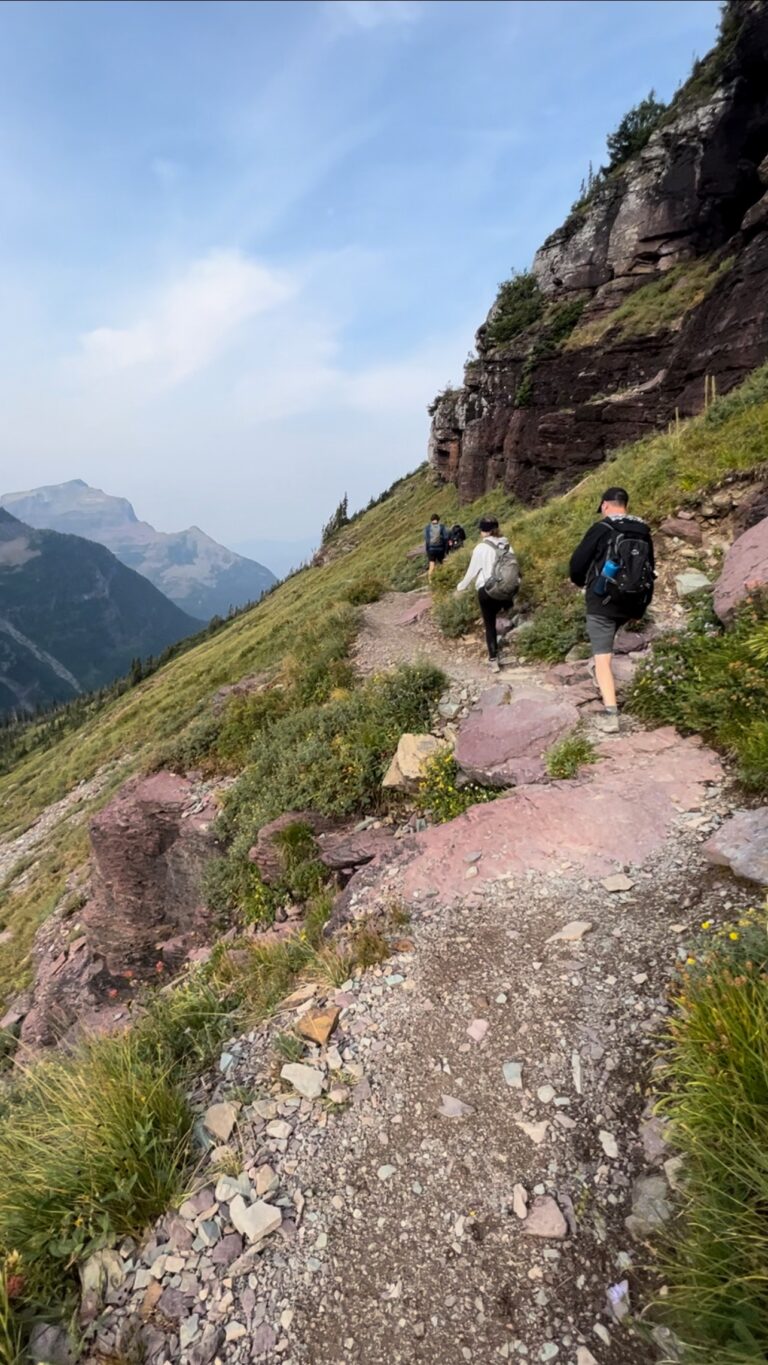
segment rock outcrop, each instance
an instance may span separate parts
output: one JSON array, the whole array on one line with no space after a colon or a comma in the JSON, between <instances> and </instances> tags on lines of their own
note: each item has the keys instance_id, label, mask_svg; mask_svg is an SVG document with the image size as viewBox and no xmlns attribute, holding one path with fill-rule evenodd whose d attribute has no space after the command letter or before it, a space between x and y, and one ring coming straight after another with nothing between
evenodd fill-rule
<instances>
[{"instance_id":1,"label":"rock outcrop","mask_svg":"<svg viewBox=\"0 0 768 1365\"><path fill-rule=\"evenodd\" d=\"M91 822L92 875L89 884L74 889L38 932L34 952L34 979L31 988L12 1003L0 1026L18 1035L26 1048L39 1049L90 1031L125 1027L135 987L143 981L160 979L180 966L211 938L210 914L203 902L201 873L217 849L212 827L215 809L208 793L189 780L165 771L130 780Z\"/></svg>"},{"instance_id":2,"label":"rock outcrop","mask_svg":"<svg viewBox=\"0 0 768 1365\"><path fill-rule=\"evenodd\" d=\"M499 485L528 501L570 485L618 446L702 409L706 392L726 392L768 356L768 9L758 0L731 0L725 14L720 42L676 98L643 150L608 174L538 251L532 268L543 305L540 320L503 344L494 343L497 303L476 335L478 358L467 363L463 387L436 398L428 458L441 479L455 483L467 501ZM666 280L672 287L655 313L652 297L631 316L616 313L642 287Z\"/></svg>"},{"instance_id":3,"label":"rock outcrop","mask_svg":"<svg viewBox=\"0 0 768 1365\"><path fill-rule=\"evenodd\" d=\"M729 622L740 605L753 591L768 589L768 516L741 534L732 544L726 555L722 572L715 587L713 600L715 612L722 621Z\"/></svg>"},{"instance_id":4,"label":"rock outcrop","mask_svg":"<svg viewBox=\"0 0 768 1365\"><path fill-rule=\"evenodd\" d=\"M466 778L491 786L504 787L543 780L546 774L545 754L552 745L575 729L579 720L579 710L563 693L537 688L518 690L511 696L509 687L502 686L487 691L459 729L455 754L459 768Z\"/></svg>"}]
</instances>

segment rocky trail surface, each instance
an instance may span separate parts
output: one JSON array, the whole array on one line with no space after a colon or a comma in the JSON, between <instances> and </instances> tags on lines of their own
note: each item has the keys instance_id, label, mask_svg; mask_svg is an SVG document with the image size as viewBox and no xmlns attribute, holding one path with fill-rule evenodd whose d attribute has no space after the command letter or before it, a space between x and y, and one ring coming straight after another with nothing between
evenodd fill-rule
<instances>
[{"instance_id":1,"label":"rocky trail surface","mask_svg":"<svg viewBox=\"0 0 768 1365\"><path fill-rule=\"evenodd\" d=\"M662 1330L644 1321L649 1237L669 1217L677 1167L648 1108L648 1085L671 980L700 919L731 908L732 875L711 865L703 846L730 811L719 758L694 739L636 729L600 744L597 763L571 782L526 781L452 821L394 841L388 855L356 873L343 896L343 917L378 916L389 925L390 958L331 989L326 981L302 985L268 1024L230 1042L193 1097L206 1154L189 1197L152 1229L144 1243L99 1254L86 1269L87 1360L138 1359L157 1365L283 1361L290 1365L383 1365L408 1360L427 1365L488 1365L503 1360L589 1365L643 1365L676 1358ZM439 640L423 611L404 621L418 599L393 596L368 609L357 657L365 673L425 654L448 671L458 729L487 675L467 649ZM591 696L582 675L509 669L480 702L494 723L534 687L557 702ZM288 1063L276 1042L290 1032L306 1042L302 1060Z\"/></svg>"}]
</instances>

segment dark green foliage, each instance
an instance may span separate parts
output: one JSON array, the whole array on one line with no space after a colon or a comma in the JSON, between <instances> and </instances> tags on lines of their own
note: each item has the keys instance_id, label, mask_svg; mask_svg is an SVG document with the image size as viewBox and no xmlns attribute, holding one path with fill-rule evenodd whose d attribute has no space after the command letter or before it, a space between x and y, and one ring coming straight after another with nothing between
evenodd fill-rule
<instances>
[{"instance_id":1,"label":"dark green foliage","mask_svg":"<svg viewBox=\"0 0 768 1365\"><path fill-rule=\"evenodd\" d=\"M336 509L322 529L322 543L326 544L344 527L349 524L350 519L348 512L348 496L345 492Z\"/></svg>"},{"instance_id":2,"label":"dark green foliage","mask_svg":"<svg viewBox=\"0 0 768 1365\"><path fill-rule=\"evenodd\" d=\"M516 637L516 647L520 657L527 660L553 663L562 661L569 650L586 638L584 601L581 596L573 593L564 593L553 597L537 610L532 620L521 628Z\"/></svg>"},{"instance_id":3,"label":"dark green foliage","mask_svg":"<svg viewBox=\"0 0 768 1365\"><path fill-rule=\"evenodd\" d=\"M752 372L741 385L726 395L716 399L707 409L704 419L708 425L718 427L729 421L732 417L768 401L768 364L764 364Z\"/></svg>"},{"instance_id":4,"label":"dark green foliage","mask_svg":"<svg viewBox=\"0 0 768 1365\"><path fill-rule=\"evenodd\" d=\"M671 723L685 731L701 733L713 743L735 755L743 782L755 791L768 791L768 618L768 596L758 595L742 607L731 630L722 631L703 605L687 629L658 641L650 660L641 667L630 692L629 705L636 714L654 723Z\"/></svg>"},{"instance_id":5,"label":"dark green foliage","mask_svg":"<svg viewBox=\"0 0 768 1365\"><path fill-rule=\"evenodd\" d=\"M471 589L459 594L453 594L439 597L433 607L434 618L441 632L449 638L458 638L470 632L478 622L479 610L476 592Z\"/></svg>"},{"instance_id":6,"label":"dark green foliage","mask_svg":"<svg viewBox=\"0 0 768 1365\"><path fill-rule=\"evenodd\" d=\"M284 716L254 741L248 768L226 799L222 821L223 833L236 840L236 851L245 853L261 825L288 809L313 809L328 815L351 815L377 805L381 797L380 782L402 732L428 730L434 704L446 682L438 669L425 665L402 667L392 673L374 680L345 697L305 707Z\"/></svg>"},{"instance_id":7,"label":"dark green foliage","mask_svg":"<svg viewBox=\"0 0 768 1365\"><path fill-rule=\"evenodd\" d=\"M414 558L407 558L392 572L390 582L392 590L400 592L408 592L418 587L424 575L424 559Z\"/></svg>"},{"instance_id":8,"label":"dark green foliage","mask_svg":"<svg viewBox=\"0 0 768 1365\"><path fill-rule=\"evenodd\" d=\"M501 794L501 790L485 788L473 782L458 786L459 769L450 749L446 748L430 759L426 765L424 778L420 785L417 799L420 808L438 823L452 820L473 805L491 801Z\"/></svg>"},{"instance_id":9,"label":"dark green foliage","mask_svg":"<svg viewBox=\"0 0 768 1365\"><path fill-rule=\"evenodd\" d=\"M585 305L585 300L577 299L551 308L545 318L540 331L532 345L524 362L514 398L515 406L519 408L530 406L533 396L533 375L537 362L546 357L554 354L568 338L578 324Z\"/></svg>"},{"instance_id":10,"label":"dark green foliage","mask_svg":"<svg viewBox=\"0 0 768 1365\"><path fill-rule=\"evenodd\" d=\"M359 579L351 583L345 595L350 604L357 606L372 603L378 601L386 590L386 583L379 577L371 575Z\"/></svg>"},{"instance_id":11,"label":"dark green foliage","mask_svg":"<svg viewBox=\"0 0 768 1365\"><path fill-rule=\"evenodd\" d=\"M666 1136L684 1159L679 1215L661 1250L665 1296L657 1301L656 1310L685 1343L684 1360L699 1365L746 1365L765 1361L768 1354L768 1226L765 1215L768 1204L768 945L764 912L753 906L728 925L703 921L703 940L689 959L669 1026L660 1108L670 1121Z\"/></svg>"},{"instance_id":12,"label":"dark green foliage","mask_svg":"<svg viewBox=\"0 0 768 1365\"><path fill-rule=\"evenodd\" d=\"M609 134L606 140L609 154L609 170L616 168L642 149L647 143L651 135L658 126L667 106L655 98L655 92L651 90L649 95L626 113L613 133Z\"/></svg>"},{"instance_id":13,"label":"dark green foliage","mask_svg":"<svg viewBox=\"0 0 768 1365\"><path fill-rule=\"evenodd\" d=\"M515 272L511 279L500 285L491 318L487 325L485 333L485 346L498 347L508 343L539 320L544 310L545 301L536 279L529 271Z\"/></svg>"}]
</instances>

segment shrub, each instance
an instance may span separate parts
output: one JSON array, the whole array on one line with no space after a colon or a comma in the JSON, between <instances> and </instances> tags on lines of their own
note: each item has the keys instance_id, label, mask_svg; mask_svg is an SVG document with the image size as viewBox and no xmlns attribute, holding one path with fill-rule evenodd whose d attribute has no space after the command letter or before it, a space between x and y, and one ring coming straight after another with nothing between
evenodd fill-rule
<instances>
[{"instance_id":1,"label":"shrub","mask_svg":"<svg viewBox=\"0 0 768 1365\"><path fill-rule=\"evenodd\" d=\"M349 603L356 606L372 603L378 601L387 589L387 584L379 577L371 575L360 578L352 583L344 594Z\"/></svg>"},{"instance_id":2,"label":"shrub","mask_svg":"<svg viewBox=\"0 0 768 1365\"><path fill-rule=\"evenodd\" d=\"M342 605L329 613L302 632L284 665L284 672L291 691L290 706L300 708L308 704L326 701L336 689L350 687L355 681L354 671L348 660L348 655L357 633L359 623L358 614L352 607Z\"/></svg>"},{"instance_id":3,"label":"shrub","mask_svg":"<svg viewBox=\"0 0 768 1365\"><path fill-rule=\"evenodd\" d=\"M479 610L476 591L471 590L458 594L452 594L437 598L433 606L433 616L440 631L449 638L458 638L472 631L479 619Z\"/></svg>"},{"instance_id":4,"label":"shrub","mask_svg":"<svg viewBox=\"0 0 768 1365\"><path fill-rule=\"evenodd\" d=\"M418 587L424 575L424 559L408 558L394 569L391 575L390 584L392 590L399 592L408 592Z\"/></svg>"},{"instance_id":5,"label":"shrub","mask_svg":"<svg viewBox=\"0 0 768 1365\"><path fill-rule=\"evenodd\" d=\"M656 1305L687 1346L686 1360L737 1364L765 1360L768 1349L768 1227L764 1213L768 1204L768 944L764 913L752 912L715 932L703 925L711 941L690 957L670 1026L663 1082L665 1094L660 1106L670 1119L669 1136L684 1158L681 1215L665 1248L663 1271L668 1294Z\"/></svg>"},{"instance_id":6,"label":"shrub","mask_svg":"<svg viewBox=\"0 0 768 1365\"><path fill-rule=\"evenodd\" d=\"M646 98L630 109L621 120L614 132L608 135L606 141L609 154L609 169L616 168L644 147L659 124L667 106L655 98L655 93L652 89Z\"/></svg>"},{"instance_id":7,"label":"shrub","mask_svg":"<svg viewBox=\"0 0 768 1365\"><path fill-rule=\"evenodd\" d=\"M14 1096L13 1108L0 1121L0 1160L5 1188L0 1209L0 1253L19 1252L25 1280L24 1298L33 1303L46 1301L63 1291L73 1261L108 1241L139 1232L179 1196L191 1149L192 1117L182 1093L172 1081L167 1065L142 1058L136 1039L130 1035L94 1042L74 1056L37 1062L24 1072Z\"/></svg>"},{"instance_id":8,"label":"shrub","mask_svg":"<svg viewBox=\"0 0 768 1365\"><path fill-rule=\"evenodd\" d=\"M548 775L555 780L569 779L574 777L582 766L596 762L595 747L583 732L577 730L552 746L547 752L545 759Z\"/></svg>"},{"instance_id":9,"label":"shrub","mask_svg":"<svg viewBox=\"0 0 768 1365\"><path fill-rule=\"evenodd\" d=\"M446 684L443 674L430 665L404 666L390 674L373 679L348 696L288 714L255 740L250 765L226 798L221 831L237 840L234 852L243 858L261 825L288 809L313 809L328 815L351 815L379 802L381 780L402 732L428 730L435 702Z\"/></svg>"},{"instance_id":10,"label":"shrub","mask_svg":"<svg viewBox=\"0 0 768 1365\"><path fill-rule=\"evenodd\" d=\"M485 330L485 342L488 347L503 346L538 321L544 311L544 297L534 275L527 271L514 273L510 279L500 285L490 318Z\"/></svg>"},{"instance_id":11,"label":"shrub","mask_svg":"<svg viewBox=\"0 0 768 1365\"><path fill-rule=\"evenodd\" d=\"M572 648L586 638L584 605L581 596L573 594L553 596L553 598L537 609L531 621L526 623L516 634L516 649L521 658L534 661L553 663L561 661Z\"/></svg>"},{"instance_id":12,"label":"shrub","mask_svg":"<svg viewBox=\"0 0 768 1365\"><path fill-rule=\"evenodd\" d=\"M707 611L683 631L658 641L649 660L641 666L630 692L627 704L638 716L656 723L674 724L683 730L698 732L723 749L733 751L741 765L741 776L753 790L768 790L768 748L765 717L768 712L768 670L764 662L768 654L768 595L758 595L743 605L731 629L725 632L712 623Z\"/></svg>"},{"instance_id":13,"label":"shrub","mask_svg":"<svg viewBox=\"0 0 768 1365\"><path fill-rule=\"evenodd\" d=\"M420 784L417 800L420 808L439 823L452 820L473 805L491 801L501 793L497 790L485 788L472 782L459 787L457 781L459 770L451 750L446 748L427 761L423 780Z\"/></svg>"}]
</instances>

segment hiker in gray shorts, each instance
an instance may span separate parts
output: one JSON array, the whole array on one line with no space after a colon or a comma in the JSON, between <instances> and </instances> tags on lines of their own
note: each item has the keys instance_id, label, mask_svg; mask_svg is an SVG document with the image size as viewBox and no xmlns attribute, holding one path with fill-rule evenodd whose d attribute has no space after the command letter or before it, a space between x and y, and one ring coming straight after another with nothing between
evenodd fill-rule
<instances>
[{"instance_id":1,"label":"hiker in gray shorts","mask_svg":"<svg viewBox=\"0 0 768 1365\"><path fill-rule=\"evenodd\" d=\"M639 518L628 514L629 495L625 489L612 487L606 490L597 509L600 519L591 526L574 552L570 564L570 578L577 586L586 588L586 627L595 667L595 677L605 708L602 727L607 733L619 733L619 718L612 664L615 636L620 626L642 617L651 601L655 576L653 543L649 527Z\"/></svg>"}]
</instances>

